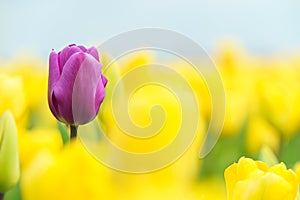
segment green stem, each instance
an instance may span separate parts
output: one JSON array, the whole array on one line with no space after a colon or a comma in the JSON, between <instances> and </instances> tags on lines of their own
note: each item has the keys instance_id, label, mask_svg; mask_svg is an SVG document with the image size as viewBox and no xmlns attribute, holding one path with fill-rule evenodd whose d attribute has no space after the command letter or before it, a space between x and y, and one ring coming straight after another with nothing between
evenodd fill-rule
<instances>
[{"instance_id":1,"label":"green stem","mask_svg":"<svg viewBox=\"0 0 300 200\"><path fill-rule=\"evenodd\" d=\"M63 143L63 145L65 145L70 142L70 135L69 133L66 125L58 121L57 123L59 131L60 131L61 136Z\"/></svg>"},{"instance_id":2,"label":"green stem","mask_svg":"<svg viewBox=\"0 0 300 200\"><path fill-rule=\"evenodd\" d=\"M70 131L71 139L74 138L76 138L77 134L77 130L78 126L74 125L70 125Z\"/></svg>"},{"instance_id":3,"label":"green stem","mask_svg":"<svg viewBox=\"0 0 300 200\"><path fill-rule=\"evenodd\" d=\"M4 193L0 193L0 200L3 200L4 198Z\"/></svg>"}]
</instances>

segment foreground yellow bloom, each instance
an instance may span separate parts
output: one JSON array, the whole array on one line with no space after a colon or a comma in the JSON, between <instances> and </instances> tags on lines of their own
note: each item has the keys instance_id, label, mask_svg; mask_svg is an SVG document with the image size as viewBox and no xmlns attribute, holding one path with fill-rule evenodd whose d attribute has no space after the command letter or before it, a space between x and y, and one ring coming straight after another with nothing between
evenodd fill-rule
<instances>
[{"instance_id":1,"label":"foreground yellow bloom","mask_svg":"<svg viewBox=\"0 0 300 200\"><path fill-rule=\"evenodd\" d=\"M26 166L26 168L22 170L21 185L22 199L45 199L43 200L76 199L114 199L114 193L111 188L112 188L108 177L107 170L92 157L80 143L75 141L64 148L61 153L57 155L47 149L43 149L37 154L32 162Z\"/></svg>"},{"instance_id":2,"label":"foreground yellow bloom","mask_svg":"<svg viewBox=\"0 0 300 200\"><path fill-rule=\"evenodd\" d=\"M287 170L284 163L277 164L269 168L266 164L260 161L255 161L249 158L242 157L237 164L236 162L225 170L225 179L226 183L227 195L229 200L255 200L259 199L268 200L294 200L296 197L298 189L298 180L296 174L291 170Z\"/></svg>"},{"instance_id":3,"label":"foreground yellow bloom","mask_svg":"<svg viewBox=\"0 0 300 200\"><path fill-rule=\"evenodd\" d=\"M300 185L300 162L299 161L293 166L293 170L296 174L298 178L299 183Z\"/></svg>"}]
</instances>

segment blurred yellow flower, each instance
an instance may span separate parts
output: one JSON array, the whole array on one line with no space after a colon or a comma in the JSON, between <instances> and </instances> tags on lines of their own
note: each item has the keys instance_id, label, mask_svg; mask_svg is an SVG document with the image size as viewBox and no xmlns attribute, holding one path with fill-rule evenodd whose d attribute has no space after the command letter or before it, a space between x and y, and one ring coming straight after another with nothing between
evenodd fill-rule
<instances>
[{"instance_id":1,"label":"blurred yellow flower","mask_svg":"<svg viewBox=\"0 0 300 200\"><path fill-rule=\"evenodd\" d=\"M17 123L23 116L26 107L24 90L22 77L16 76L10 76L4 73L0 74L0 102L1 100L0 109L0 114L1 114L6 110L10 110L15 118Z\"/></svg>"},{"instance_id":2,"label":"blurred yellow flower","mask_svg":"<svg viewBox=\"0 0 300 200\"><path fill-rule=\"evenodd\" d=\"M224 180L218 177L217 178L215 177L216 178L211 178L201 179L197 181L194 185L190 186L190 193L194 195L195 196L194 199L201 200L226 200L226 190ZM190 200L190 198L185 198L188 200Z\"/></svg>"},{"instance_id":3,"label":"blurred yellow flower","mask_svg":"<svg viewBox=\"0 0 300 200\"><path fill-rule=\"evenodd\" d=\"M181 118L180 102L175 95L165 88L155 84L147 85L135 91L128 91L127 85L123 85L124 92L133 92L128 102L128 110L132 123L143 128L162 117L155 112L150 112L153 105L161 105L166 115L166 120L164 124L154 137L143 139L128 136L126 132L119 127L112 112L113 108L111 104L112 90L116 84L121 75L124 76L130 71L141 65L151 64L153 60L152 56L145 53L136 57L129 62L125 62L120 69L120 75L117 72L116 64L106 70L104 69L104 73L109 80L107 87L107 93L100 112L99 117L103 128L110 139L117 146L129 152L142 153L146 153L156 151L166 147L176 136L180 124ZM117 192L117 199L180 199L186 198L192 199L193 193L188 186L197 176L200 163L198 156L200 149L206 126L202 116L199 116L197 134L194 141L191 146L175 163L160 170L149 174L130 174L112 171L113 187ZM179 63L172 63L178 72L186 78L198 98L201 99L200 87L206 89L200 77L196 77L193 72L185 69L191 66L182 65ZM120 155L111 154L110 157L118 159ZM171 84L175 85L179 83L170 80ZM131 165L134 163L124 163L124 165ZM120 162L127 162L120 158ZM202 104L203 108L209 107Z\"/></svg>"},{"instance_id":4,"label":"blurred yellow flower","mask_svg":"<svg viewBox=\"0 0 300 200\"><path fill-rule=\"evenodd\" d=\"M108 174L108 170L93 158L79 142L72 141L71 144L66 146L60 154L56 155L46 149L39 152L39 153L35 158L23 171L21 182L22 199L27 200L37 199L50 200L56 199L59 200L71 199L76 200L89 199L93 200L102 199L114 199L114 194Z\"/></svg>"},{"instance_id":5,"label":"blurred yellow flower","mask_svg":"<svg viewBox=\"0 0 300 200\"><path fill-rule=\"evenodd\" d=\"M122 173L105 167L95 160L79 142L72 141L69 145L63 146L56 122L47 105L47 71L46 62L26 55L17 57L5 63L1 59L0 80L0 115L7 109L11 110L17 122L19 152L21 168L21 185L22 199L120 199L124 200L155 199L198 199L226 199L225 183L220 177L203 179L198 179L202 161L198 157L208 123L210 119L212 106L209 92L204 80L189 63L177 60L166 59L158 63L168 65L188 83L192 91L180 90L186 95L195 94L200 111L196 138L189 149L173 164L153 173L141 174ZM222 43L214 60L222 77L226 95L226 115L222 136L231 137L246 130L246 151L255 157L259 154L266 163L278 163L272 152L279 153L283 139L289 139L299 131L300 125L300 63L299 56L294 60L277 57L262 57L248 54L235 43ZM157 84L151 84L129 91L137 79L151 79L155 71L150 71L160 56L146 51L131 52L108 67L109 55L101 59L105 76L109 79L105 99L98 116L105 133L115 145L127 151L137 153L147 153L159 150L167 146L175 138L181 122L182 105L177 95ZM239 162L228 167L225 172L225 177L228 199L295 199L300 181L300 162L294 165L295 174L282 163L269 167L265 163L242 157ZM111 102L114 88L119 82L121 86L121 93L130 94L128 101L128 113L132 124L141 129L164 117L164 124L153 137L141 139L129 136L116 121ZM125 79L127 74L136 70L145 65L151 66L143 71L143 76L136 76L123 85L121 80ZM134 163L128 163L113 152L108 156L125 165L134 165ZM177 88L181 88L182 84L170 78L168 83ZM163 108L164 116L154 108L158 103ZM125 101L119 97L122 106Z\"/></svg>"},{"instance_id":6,"label":"blurred yellow flower","mask_svg":"<svg viewBox=\"0 0 300 200\"><path fill-rule=\"evenodd\" d=\"M293 67L288 66L284 68L278 68L272 67L272 70L268 69L265 69L265 73L267 73L269 77L265 77L258 82L258 94L260 99L260 103L261 109L264 115L271 122L273 126L277 128L285 139L289 138L295 134L299 128L300 108L300 87L297 83L298 79L294 74Z\"/></svg>"},{"instance_id":7,"label":"blurred yellow flower","mask_svg":"<svg viewBox=\"0 0 300 200\"><path fill-rule=\"evenodd\" d=\"M23 121L23 128L31 127L56 127L56 120L52 115L48 107L47 100L47 88L48 80L47 82L48 74L47 76L48 71L45 63L33 56L27 55L25 56L19 56L13 59L5 65L1 70L3 73L13 77L19 77L22 82L23 93L26 104L25 110L26 112Z\"/></svg>"},{"instance_id":8,"label":"blurred yellow flower","mask_svg":"<svg viewBox=\"0 0 300 200\"><path fill-rule=\"evenodd\" d=\"M144 139L129 136L117 123L114 114L119 112L112 104L112 92L121 76L125 77L127 73L143 65L152 65L155 60L152 54L146 51L140 52L130 56L126 56L113 65L108 68L104 68L104 73L109 81L107 87L107 93L100 111L99 117L108 136L117 146L130 152L145 153L156 151L168 145L176 136L181 124L181 112L182 112L180 103L184 103L175 95L166 88L156 84L143 85L143 87L138 88L134 91L128 91L128 87L132 83L129 81L120 84L123 86L123 93L130 94L130 99L122 99L122 104L128 101L128 110L131 123L142 129L153 123L153 121L162 121L162 117L161 112L152 112L153 106L159 105L163 108L166 115L164 124L157 132L154 136ZM191 86L195 93L198 91L200 85L202 87L206 85L201 85L201 77L197 76L200 80L195 81L195 76L191 76L192 72L187 72L186 68L193 68L190 66L184 66L178 67L178 62L175 70L179 71L187 80L187 82L191 82ZM199 116L199 128L198 133L203 135L203 129L205 125L202 116ZM176 87L178 83L170 79L170 83ZM200 95L199 93L195 95L200 99ZM113 109L117 110L113 114ZM116 73L119 69L120 74ZM179 91L183 93L184 91Z\"/></svg>"},{"instance_id":9,"label":"blurred yellow flower","mask_svg":"<svg viewBox=\"0 0 300 200\"><path fill-rule=\"evenodd\" d=\"M249 104L247 99L240 92L226 91L226 112L224 124L222 134L222 136L232 136L240 133L244 125L245 125L249 110Z\"/></svg>"},{"instance_id":10,"label":"blurred yellow flower","mask_svg":"<svg viewBox=\"0 0 300 200\"><path fill-rule=\"evenodd\" d=\"M287 170L284 163L277 164L269 168L266 164L260 161L255 161L249 158L241 157L238 163L234 163L225 170L225 177L228 200L251 200L251 199L255 200L259 199L270 200L295 200L298 190L298 180L296 174L291 170Z\"/></svg>"},{"instance_id":11,"label":"blurred yellow flower","mask_svg":"<svg viewBox=\"0 0 300 200\"><path fill-rule=\"evenodd\" d=\"M246 137L246 147L249 152L253 155L257 155L257 154L261 149L264 146L268 146L273 152L278 153L278 152L280 145L280 135L278 131L264 119L260 116L255 116L255 115L250 118L247 130Z\"/></svg>"},{"instance_id":12,"label":"blurred yellow flower","mask_svg":"<svg viewBox=\"0 0 300 200\"><path fill-rule=\"evenodd\" d=\"M63 146L62 145L62 140L59 131L56 129L35 128L31 130L20 130L18 135L19 139L18 142L19 147L20 161L22 168L22 169L32 162L36 156L37 156L40 151L47 150L54 154L55 155L61 152Z\"/></svg>"}]
</instances>

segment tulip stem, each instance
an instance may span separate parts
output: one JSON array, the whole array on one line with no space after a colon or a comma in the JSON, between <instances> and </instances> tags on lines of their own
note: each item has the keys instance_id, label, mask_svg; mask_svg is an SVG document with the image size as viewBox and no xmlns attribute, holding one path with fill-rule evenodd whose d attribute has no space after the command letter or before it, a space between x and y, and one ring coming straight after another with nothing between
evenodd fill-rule
<instances>
[{"instance_id":1,"label":"tulip stem","mask_svg":"<svg viewBox=\"0 0 300 200\"><path fill-rule=\"evenodd\" d=\"M78 126L74 125L70 125L70 133L71 137L70 135L71 139L73 138L76 138L77 134L77 130Z\"/></svg>"},{"instance_id":2,"label":"tulip stem","mask_svg":"<svg viewBox=\"0 0 300 200\"><path fill-rule=\"evenodd\" d=\"M3 200L4 198L4 193L0 193L0 200Z\"/></svg>"}]
</instances>

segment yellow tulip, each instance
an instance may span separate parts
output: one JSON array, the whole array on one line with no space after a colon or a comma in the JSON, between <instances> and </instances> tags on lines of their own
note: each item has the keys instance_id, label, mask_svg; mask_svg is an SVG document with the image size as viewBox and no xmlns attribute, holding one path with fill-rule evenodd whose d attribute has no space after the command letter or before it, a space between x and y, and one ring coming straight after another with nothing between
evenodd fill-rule
<instances>
[{"instance_id":1,"label":"yellow tulip","mask_svg":"<svg viewBox=\"0 0 300 200\"><path fill-rule=\"evenodd\" d=\"M208 178L199 180L194 184L191 186L190 187L190 193L197 198L191 198L191 199L203 200L226 200L226 190L224 181L220 178L218 177L214 177L216 178ZM186 198L187 200L191 200L190 199L190 198Z\"/></svg>"},{"instance_id":2,"label":"yellow tulip","mask_svg":"<svg viewBox=\"0 0 300 200\"><path fill-rule=\"evenodd\" d=\"M277 164L269 168L266 164L260 161L255 161L249 158L241 157L238 163L234 163L225 170L225 177L228 200L255 200L259 199L270 200L295 200L298 190L298 180L296 174L291 170L287 170L284 163Z\"/></svg>"},{"instance_id":3,"label":"yellow tulip","mask_svg":"<svg viewBox=\"0 0 300 200\"><path fill-rule=\"evenodd\" d=\"M233 42L229 43L222 43L216 56L216 64L218 67L223 81L226 97L226 112L224 124L222 134L222 136L233 136L241 132L243 127L244 127L250 111L254 108L250 107L255 104L255 95L253 95L254 91L254 86L253 86L257 76L249 66L249 62L245 55L243 50L238 45Z\"/></svg>"},{"instance_id":4,"label":"yellow tulip","mask_svg":"<svg viewBox=\"0 0 300 200\"><path fill-rule=\"evenodd\" d=\"M61 136L58 130L57 129L33 128L35 129L27 130L23 130L19 131L19 136L18 134L19 139L18 142L19 147L20 161L22 169L32 162L39 153L40 151L47 150L54 154L55 155L61 152L62 148L62 141Z\"/></svg>"},{"instance_id":5,"label":"yellow tulip","mask_svg":"<svg viewBox=\"0 0 300 200\"><path fill-rule=\"evenodd\" d=\"M26 106L25 102L25 97L22 78L18 76L10 76L6 74L0 74L0 98L1 102L0 109L0 114L1 114L6 110L10 110L15 118L17 122L22 119Z\"/></svg>"},{"instance_id":6,"label":"yellow tulip","mask_svg":"<svg viewBox=\"0 0 300 200\"><path fill-rule=\"evenodd\" d=\"M151 153L166 148L168 144L172 142L178 133L181 122L181 104L180 99L166 88L156 84L151 84L141 87L134 92L128 91L126 86L130 85L129 81L124 84L123 91L128 93L133 92L128 103L128 112L133 124L141 128L141 135L143 132L143 128L162 118L161 114L157 112L152 112L151 108L155 105L160 105L164 110L166 119L163 125L157 131L156 135L146 138L130 137L117 123L112 110L115 107L111 104L112 96L112 90L121 76L125 76L128 72L138 68L141 65L151 64L154 56L146 54L139 55L128 63L125 62L124 66L120 67L120 74L116 64L107 69L104 67L104 73L109 80L107 87L107 93L100 111L99 117L101 120L102 127L109 138L115 145L128 152L141 153ZM195 141L192 145L184 154L174 165L163 170L165 174L160 176L154 174L147 179L153 179L155 183L164 180L170 183L175 177L183 181L190 180L194 178L198 172L199 164L198 156L200 149L206 126L203 119L204 113L201 108L209 107L202 102L199 102L200 111L199 113L198 128L195 134ZM201 78L192 67L182 63L169 63L174 69L179 74L189 83L191 88L195 93L195 97L200 101L202 96L198 91L203 91L206 87ZM175 87L181 84L170 79L170 83ZM119 155L110 155L110 156L118 159ZM126 98L122 103L128 102ZM124 165L129 165L132 163L124 163ZM145 73L147 77L147 71ZM123 179L128 180L128 178Z\"/></svg>"},{"instance_id":7,"label":"yellow tulip","mask_svg":"<svg viewBox=\"0 0 300 200\"><path fill-rule=\"evenodd\" d=\"M5 73L11 76L17 76L22 78L24 90L27 102L29 108L33 108L42 101L44 101L46 97L47 93L45 92L47 89L47 68L46 63L42 62L35 57L32 56L22 57L19 56L10 61L4 68L0 69Z\"/></svg>"},{"instance_id":8,"label":"yellow tulip","mask_svg":"<svg viewBox=\"0 0 300 200\"><path fill-rule=\"evenodd\" d=\"M22 172L21 187L22 199L27 200L38 199L51 200L55 199L59 200L70 199L77 200L88 199L92 200L103 199L114 199L114 192L112 189L111 183L108 174L108 170L93 158L79 142L73 141L66 147L61 153L56 155L46 149L40 151L34 159Z\"/></svg>"},{"instance_id":9,"label":"yellow tulip","mask_svg":"<svg viewBox=\"0 0 300 200\"><path fill-rule=\"evenodd\" d=\"M233 91L226 91L226 111L224 124L222 132L222 136L232 136L237 134L241 132L242 129L245 124L248 115L249 109L249 102L241 92Z\"/></svg>"},{"instance_id":10,"label":"yellow tulip","mask_svg":"<svg viewBox=\"0 0 300 200\"><path fill-rule=\"evenodd\" d=\"M22 57L17 57L10 62L1 69L3 73L10 77L18 77L22 82L22 88L23 90L21 94L23 94L26 104L25 110L26 112L24 118L26 117L28 121L24 121L23 128L32 127L56 127L56 120L52 115L48 107L47 100L47 90L48 84L47 77L48 79L48 74L46 63L42 62L35 57L29 55ZM22 100L22 98L19 99Z\"/></svg>"},{"instance_id":11,"label":"yellow tulip","mask_svg":"<svg viewBox=\"0 0 300 200\"><path fill-rule=\"evenodd\" d=\"M258 96L260 99L260 103L261 109L264 115L271 122L273 126L277 128L285 139L291 137L296 133L300 126L299 122L300 112L300 108L299 104L300 100L300 88L298 84L297 85L298 79L293 71L293 66L288 66L285 68L273 68L276 66L272 66L272 70L268 69L269 70L265 69L265 73L269 75L268 77L264 77L258 84Z\"/></svg>"},{"instance_id":12,"label":"yellow tulip","mask_svg":"<svg viewBox=\"0 0 300 200\"><path fill-rule=\"evenodd\" d=\"M222 41L218 46L215 58L217 66L219 66L221 71L232 75L244 64L244 60L245 56L244 55L244 51L239 43L235 41Z\"/></svg>"},{"instance_id":13,"label":"yellow tulip","mask_svg":"<svg viewBox=\"0 0 300 200\"><path fill-rule=\"evenodd\" d=\"M300 182L300 162L299 161L294 165L293 169L295 172L298 178L299 184Z\"/></svg>"},{"instance_id":14,"label":"yellow tulip","mask_svg":"<svg viewBox=\"0 0 300 200\"><path fill-rule=\"evenodd\" d=\"M255 155L260 151L263 146L267 146L272 149L277 154L280 146L280 135L278 131L264 119L260 116L252 116L249 121L249 122L246 135L246 147L249 152L253 155Z\"/></svg>"},{"instance_id":15,"label":"yellow tulip","mask_svg":"<svg viewBox=\"0 0 300 200\"><path fill-rule=\"evenodd\" d=\"M10 189L16 184L19 179L20 174L19 157L18 152L17 133L16 126L12 114L7 110L2 116L0 120L0 193L4 193Z\"/></svg>"}]
</instances>

